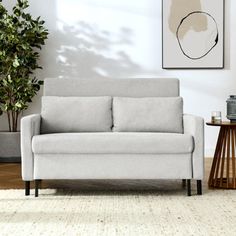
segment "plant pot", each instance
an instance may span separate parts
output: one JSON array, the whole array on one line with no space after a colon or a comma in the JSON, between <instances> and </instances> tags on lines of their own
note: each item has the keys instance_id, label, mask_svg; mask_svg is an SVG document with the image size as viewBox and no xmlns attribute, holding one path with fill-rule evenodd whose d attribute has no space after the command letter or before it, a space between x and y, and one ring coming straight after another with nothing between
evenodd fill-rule
<instances>
[{"instance_id":1,"label":"plant pot","mask_svg":"<svg viewBox=\"0 0 236 236\"><path fill-rule=\"evenodd\" d=\"M0 162L20 162L21 151L20 148L20 132L0 132Z\"/></svg>"}]
</instances>

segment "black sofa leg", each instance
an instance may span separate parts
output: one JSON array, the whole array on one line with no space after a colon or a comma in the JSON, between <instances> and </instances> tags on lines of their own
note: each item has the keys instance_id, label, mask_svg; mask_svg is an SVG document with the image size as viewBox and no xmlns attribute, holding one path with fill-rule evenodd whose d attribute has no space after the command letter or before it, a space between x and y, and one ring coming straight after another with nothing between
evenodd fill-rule
<instances>
[{"instance_id":1,"label":"black sofa leg","mask_svg":"<svg viewBox=\"0 0 236 236\"><path fill-rule=\"evenodd\" d=\"M41 185L41 180L35 180L35 197L38 197L39 189L40 183Z\"/></svg>"},{"instance_id":2,"label":"black sofa leg","mask_svg":"<svg viewBox=\"0 0 236 236\"><path fill-rule=\"evenodd\" d=\"M191 196L191 180L189 179L187 179L187 196Z\"/></svg>"},{"instance_id":3,"label":"black sofa leg","mask_svg":"<svg viewBox=\"0 0 236 236\"><path fill-rule=\"evenodd\" d=\"M197 193L198 195L202 195L202 181L201 180L197 180Z\"/></svg>"},{"instance_id":4,"label":"black sofa leg","mask_svg":"<svg viewBox=\"0 0 236 236\"><path fill-rule=\"evenodd\" d=\"M29 196L30 194L30 181L25 181L25 196Z\"/></svg>"},{"instance_id":5,"label":"black sofa leg","mask_svg":"<svg viewBox=\"0 0 236 236\"><path fill-rule=\"evenodd\" d=\"M182 187L185 188L186 186L186 179L182 179Z\"/></svg>"}]
</instances>

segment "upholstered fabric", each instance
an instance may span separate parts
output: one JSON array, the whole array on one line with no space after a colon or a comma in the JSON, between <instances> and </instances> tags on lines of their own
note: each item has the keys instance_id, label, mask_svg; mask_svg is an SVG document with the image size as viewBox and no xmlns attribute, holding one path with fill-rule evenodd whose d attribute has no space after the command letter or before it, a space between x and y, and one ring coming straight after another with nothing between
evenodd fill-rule
<instances>
[{"instance_id":1,"label":"upholstered fabric","mask_svg":"<svg viewBox=\"0 0 236 236\"><path fill-rule=\"evenodd\" d=\"M59 153L68 154L85 153L100 154L104 153L117 154L147 154L153 154L157 153L161 154L165 153L170 154L187 153L191 153L193 149L193 140L191 135L183 134L154 133L114 133L111 132L107 133L69 133L38 135L33 137L32 148L34 153L41 153L48 154Z\"/></svg>"},{"instance_id":2,"label":"upholstered fabric","mask_svg":"<svg viewBox=\"0 0 236 236\"><path fill-rule=\"evenodd\" d=\"M112 101L111 97L65 97L43 96L42 99L42 109L41 113L42 117L42 133L77 132L106 132L111 131L112 123L111 105Z\"/></svg>"},{"instance_id":3,"label":"upholstered fabric","mask_svg":"<svg viewBox=\"0 0 236 236\"><path fill-rule=\"evenodd\" d=\"M147 155L143 154L93 154L95 155L87 154L53 154L49 155L45 154L36 154L34 160L34 178L37 179L192 179L192 168L191 153L186 154L152 154Z\"/></svg>"},{"instance_id":4,"label":"upholstered fabric","mask_svg":"<svg viewBox=\"0 0 236 236\"><path fill-rule=\"evenodd\" d=\"M21 121L21 148L22 168L22 176L23 180L28 181L33 180L33 170L34 172L33 166L33 162L32 143L32 139L35 135L39 135L40 131L40 125L41 117L38 113L33 115L27 116L22 118Z\"/></svg>"},{"instance_id":5,"label":"upholstered fabric","mask_svg":"<svg viewBox=\"0 0 236 236\"><path fill-rule=\"evenodd\" d=\"M193 170L193 178L195 179L202 180L204 177L204 122L203 118L196 116L185 114L183 119L184 121L184 132L185 134L189 134L193 136L194 144L194 148L192 156Z\"/></svg>"},{"instance_id":6,"label":"upholstered fabric","mask_svg":"<svg viewBox=\"0 0 236 236\"><path fill-rule=\"evenodd\" d=\"M113 120L114 126L113 131L126 132L160 132L179 133L183 133L183 101L181 97L173 97L163 98L165 97L153 98L148 97L146 98L137 98L117 97L113 97Z\"/></svg>"},{"instance_id":7,"label":"upholstered fabric","mask_svg":"<svg viewBox=\"0 0 236 236\"><path fill-rule=\"evenodd\" d=\"M84 79L79 78L73 79L55 79L49 78L45 79L44 88L44 95L47 96L105 96L136 97L174 97L179 96L179 80L172 78L159 78L147 79L149 78L140 79L136 78L132 79L120 79L116 78L102 79L101 78L91 79L84 78Z\"/></svg>"},{"instance_id":8,"label":"upholstered fabric","mask_svg":"<svg viewBox=\"0 0 236 236\"><path fill-rule=\"evenodd\" d=\"M174 98L171 105L164 101L162 97L166 97L170 100L179 95L179 81L175 79L131 79L81 80L47 79L45 83L45 95L51 96L43 98L42 115L33 115L23 118L21 124L22 179L26 181L37 179L168 179L202 179L204 168L204 126L203 119L189 115L182 116L182 98ZM135 131L156 129L160 132L112 132L111 128L112 124L112 97L127 97L131 99L124 101L120 98L114 102L114 110L115 130L131 129ZM151 97L155 97L156 102L158 98L163 102L150 106ZM65 96L65 101L55 100L55 96ZM42 131L47 134L40 134L40 121L43 126ZM150 112L151 116L145 121L144 116ZM83 106L74 105L79 99ZM143 98L138 101L145 101L140 103L134 98ZM100 96L96 98L87 98L91 96ZM183 123L180 124L180 116ZM95 132L97 131L109 131L107 132ZM133 109L129 107L134 104ZM72 97L80 96L85 98ZM164 123L169 120L169 124Z\"/></svg>"}]
</instances>

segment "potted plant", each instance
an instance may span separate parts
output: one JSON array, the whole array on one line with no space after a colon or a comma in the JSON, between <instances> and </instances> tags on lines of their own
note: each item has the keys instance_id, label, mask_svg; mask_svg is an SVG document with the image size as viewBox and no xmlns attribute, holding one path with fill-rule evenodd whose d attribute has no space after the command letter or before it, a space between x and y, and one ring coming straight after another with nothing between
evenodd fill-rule
<instances>
[{"instance_id":1,"label":"potted plant","mask_svg":"<svg viewBox=\"0 0 236 236\"><path fill-rule=\"evenodd\" d=\"M5 113L8 120L8 132L0 132L0 157L4 158L9 157L20 157L20 134L18 130L19 117L23 110L27 109L29 104L40 89L40 87L44 82L36 79L33 75L34 70L41 68L38 64L39 54L42 45L44 45L48 35L48 31L44 26L44 22L39 17L35 19L28 13L25 10L29 7L28 0L18 0L11 13L10 14L2 4L2 0L0 0L0 115Z\"/></svg>"}]
</instances>

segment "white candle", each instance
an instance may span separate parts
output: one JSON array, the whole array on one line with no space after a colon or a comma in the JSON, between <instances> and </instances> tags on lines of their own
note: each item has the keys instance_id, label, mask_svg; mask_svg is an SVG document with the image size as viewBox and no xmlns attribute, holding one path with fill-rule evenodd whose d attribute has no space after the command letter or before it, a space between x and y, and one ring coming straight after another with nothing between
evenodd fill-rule
<instances>
[{"instance_id":1,"label":"white candle","mask_svg":"<svg viewBox=\"0 0 236 236\"><path fill-rule=\"evenodd\" d=\"M221 123L222 120L221 115L221 111L212 111L211 115L211 119L212 123Z\"/></svg>"}]
</instances>

